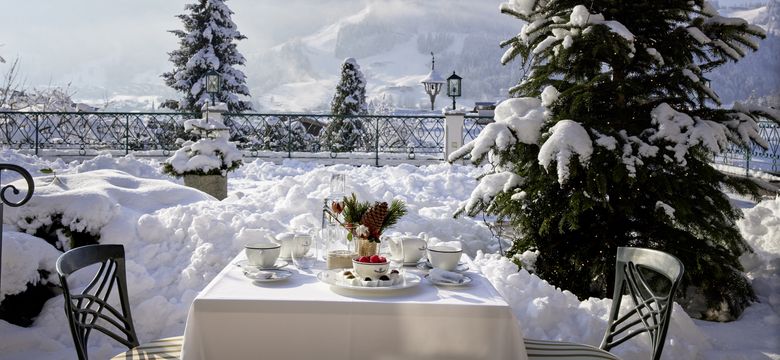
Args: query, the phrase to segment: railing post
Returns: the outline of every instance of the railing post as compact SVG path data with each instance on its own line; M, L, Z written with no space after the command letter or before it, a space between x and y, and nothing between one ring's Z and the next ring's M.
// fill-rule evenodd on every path
M288 158L291 158L292 146L292 132L291 121L291 117L287 116L287 142Z
M375 129L375 166L378 167L379 165L379 133L380 123L379 125L380 118L376 116Z
M447 161L451 153L463 146L463 141L464 135L463 135L465 116L465 112L457 110L444 110L445 119L444 130L445 134L444 135L445 144L444 149L444 161Z
M125 152L127 156L129 153L129 115L126 116L125 127Z
M35 118L35 156L39 155L39 133L40 129L39 128L39 115L36 115Z

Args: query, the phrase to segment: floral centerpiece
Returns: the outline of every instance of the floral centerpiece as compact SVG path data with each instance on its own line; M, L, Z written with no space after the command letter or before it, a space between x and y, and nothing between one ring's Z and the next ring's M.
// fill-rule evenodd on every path
M334 201L331 205L331 209L334 214L342 216L343 220L338 222L348 231L347 240L356 240L356 245L358 256L369 256L377 253L377 246L384 231L397 223L407 212L406 204L402 200L395 199L390 202L360 202L354 193L350 196L344 197L342 201Z

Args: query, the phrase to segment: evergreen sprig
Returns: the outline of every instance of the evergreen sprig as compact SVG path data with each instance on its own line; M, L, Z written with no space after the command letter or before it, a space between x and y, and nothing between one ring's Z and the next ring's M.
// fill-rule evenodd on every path
M379 202L373 203L366 201L362 202L358 200L356 194L354 192L349 196L345 196L340 204L343 220L342 225L346 227L349 231L348 238L350 241L355 236L354 232L356 227L360 225L369 225L363 223L365 214L374 206L380 206ZM377 232L379 233L369 234L367 240L374 242L379 242L379 237L384 231L393 226L408 212L406 205L402 200L393 199L387 209L387 212ZM388 204L384 203L385 207Z

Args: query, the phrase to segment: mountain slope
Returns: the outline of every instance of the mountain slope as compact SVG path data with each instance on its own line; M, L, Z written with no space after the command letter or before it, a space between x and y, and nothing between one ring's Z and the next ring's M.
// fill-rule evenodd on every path
M494 100L505 95L506 89L516 83L520 75L517 65L501 66L499 61L503 52L498 44L518 31L521 24L498 11L499 1L434 1L426 2L397 0L370 3L358 13L349 15L309 36L285 42L269 50L250 55L249 62L262 65L247 69L255 96L259 96L260 107L265 110L310 111L326 111L335 86L341 61L347 57L355 57L367 78L369 98L379 99L383 97L396 107L422 109L429 106L428 98L419 82L430 70L430 51L436 53L436 69L446 77L454 70L463 78L463 99L458 99L459 104L470 105L479 100ZM437 109L445 106L450 101L440 94L436 104Z

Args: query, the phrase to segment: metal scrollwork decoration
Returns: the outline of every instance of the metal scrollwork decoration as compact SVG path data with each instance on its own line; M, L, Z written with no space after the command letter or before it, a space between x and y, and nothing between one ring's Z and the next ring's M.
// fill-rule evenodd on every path
M7 170L18 173L23 177L27 184L27 192L23 199L16 201L10 200L6 197L6 193L9 189L14 195L18 195L21 191L12 184L4 185L0 190L0 271L0 280L2 276L2 250L3 212L4 204L13 207L18 207L28 202L32 196L34 191L34 182L30 173L20 166L11 164L0 164L0 185L2 185L2 170Z

